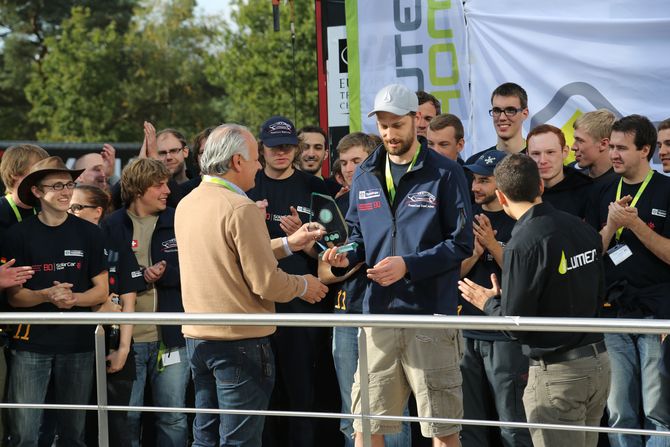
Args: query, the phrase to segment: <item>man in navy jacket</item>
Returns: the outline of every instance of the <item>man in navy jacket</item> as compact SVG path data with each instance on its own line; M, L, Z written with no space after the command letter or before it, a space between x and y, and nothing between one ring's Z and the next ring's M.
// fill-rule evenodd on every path
M461 166L420 144L416 137L418 101L414 93L402 85L393 84L382 88L375 98L375 108L368 116L376 115L378 127L383 143L356 171L351 189L347 221L352 230L349 242L356 242L357 248L346 256L330 248L322 257L334 267L345 268L363 261L370 267L366 274L370 280L362 305L364 313L407 314L457 314L457 283L461 261L471 255L473 247L472 217L466 180ZM415 394L419 416L441 418L462 418L461 377L459 367L457 331L444 329L432 330L397 328L370 328L366 333L369 349L370 395L371 413L399 416L411 391ZM422 436L434 438L434 446L458 446L459 424L421 423ZM383 445L383 435L400 431L400 422L372 421L373 445ZM357 374L352 392L353 412L361 413L359 379ZM362 442L360 420L354 423L358 443Z

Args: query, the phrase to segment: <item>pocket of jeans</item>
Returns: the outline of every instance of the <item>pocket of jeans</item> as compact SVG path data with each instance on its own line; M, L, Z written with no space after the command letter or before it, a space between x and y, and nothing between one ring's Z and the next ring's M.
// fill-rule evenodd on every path
M269 343L260 343L261 365L262 372L265 378L273 377L274 373L274 358L271 347Z
M581 377L559 378L547 378L545 385L546 395L551 408L557 411L557 419L562 421L571 422L584 420L586 412L586 407L590 386L591 379L587 376L579 376Z

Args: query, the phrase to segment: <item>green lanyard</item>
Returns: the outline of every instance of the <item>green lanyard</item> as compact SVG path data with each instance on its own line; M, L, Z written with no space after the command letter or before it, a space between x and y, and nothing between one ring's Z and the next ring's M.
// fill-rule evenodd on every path
M224 179L221 178L208 175L204 175L203 177L203 181L220 185L236 193L240 192L229 182Z
M22 217L18 208L11 195L12 194L6 194L6 199L14 213L18 222L22 222ZM35 208L32 208L33 214L37 214Z
M632 208L636 205L639 199L649 183L654 173L654 170L649 170L642 184L638 190L630 205ZM618 185L616 196L616 201L620 201L621 197L623 178L621 178ZM623 227L617 228L616 237L617 243L620 238L623 231Z
M389 195L390 203L393 204L395 199L396 191L391 172L390 163L390 158L387 152L387 159L386 164L385 175L387 190ZM409 172L414 166L418 158L420 152L421 146L419 146L416 151L412 160L406 172Z

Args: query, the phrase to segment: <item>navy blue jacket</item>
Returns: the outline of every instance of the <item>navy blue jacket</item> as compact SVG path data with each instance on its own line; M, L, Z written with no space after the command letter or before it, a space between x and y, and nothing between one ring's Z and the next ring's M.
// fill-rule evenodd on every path
M157 295L158 312L184 312L181 296L180 283L180 276L177 245L174 229L174 220L175 208L168 207L165 211L160 213L151 239L151 260L153 264L164 259L167 263L166 269L162 277L154 283ZM101 226L106 235L116 238L131 246L133 237L133 225L125 207L114 212L103 221ZM163 325L160 331L163 343L169 348L185 346L185 342L179 326Z
M366 290L363 306L363 313L422 314L442 314L455 315L458 302L457 282L459 278L461 261L471 255L473 248L472 215L468 190L463 169L456 163L427 148L424 142L413 168L401 177L397 186L394 206L390 206L385 179L386 152L383 146L378 147L356 170L350 193L350 205L347 215L347 222L351 232L349 240L359 244L356 251L349 254L350 266L362 260L371 267L389 256L403 256L408 272L403 278L386 288L371 280Z

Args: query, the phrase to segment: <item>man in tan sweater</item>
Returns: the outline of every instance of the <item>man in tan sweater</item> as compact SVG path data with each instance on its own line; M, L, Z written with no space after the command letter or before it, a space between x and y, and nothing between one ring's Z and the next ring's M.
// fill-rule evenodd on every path
M312 275L290 275L277 268L277 259L304 248L322 235L320 230L309 231L308 223L290 237L270 240L262 212L244 193L254 186L255 174L261 167L258 161L258 146L252 134L242 126L224 124L213 131L207 141L201 160L203 182L181 201L177 209L175 221L176 236L180 249L181 282L184 310L188 313L274 313L274 302L286 302L297 296L310 303L319 302L328 289ZM274 383L274 361L268 337L275 331L275 326L218 326L184 325L182 330L187 342L187 350L196 393L196 408L263 410L267 408ZM260 446L264 420L261 416L197 414L193 426L194 445L230 445Z

